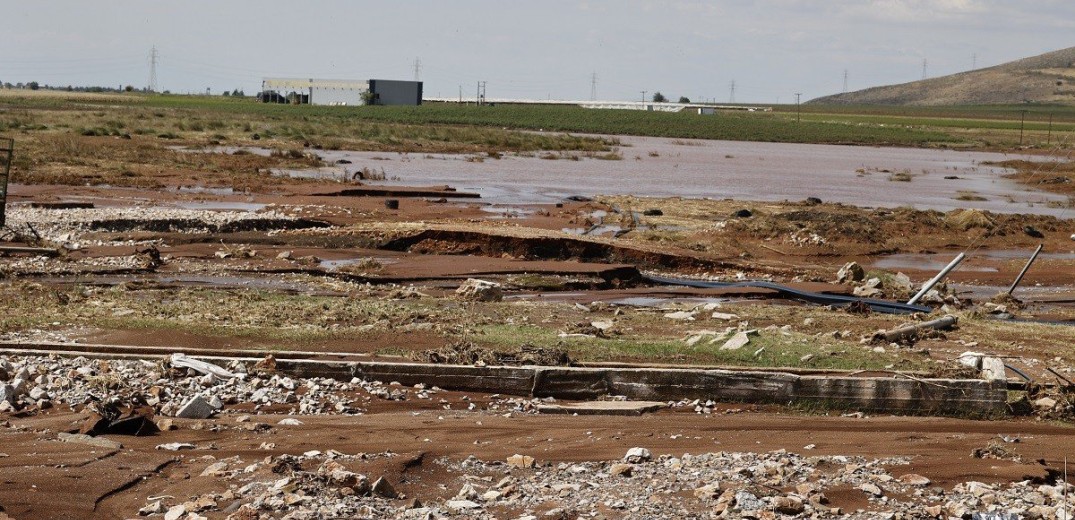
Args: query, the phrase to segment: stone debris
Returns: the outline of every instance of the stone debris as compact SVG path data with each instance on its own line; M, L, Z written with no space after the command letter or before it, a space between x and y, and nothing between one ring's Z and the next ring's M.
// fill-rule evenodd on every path
M652 457L650 451L644 448L638 447L634 447L627 452L623 460L628 463L635 464L651 460Z
M836 282L841 284L846 283L850 283L862 281L865 277L865 271L857 262L847 262L837 273Z
M758 336L758 330L748 330L746 331L741 331L736 333L721 346L719 350L737 350L749 344L751 336L752 337Z
M456 290L456 294L462 299L471 301L490 302L501 301L503 298L503 291L499 283L483 280L473 278L469 278Z
M195 419L205 419L211 417L216 410L206 399L200 396L195 396L182 405L175 415L180 418Z

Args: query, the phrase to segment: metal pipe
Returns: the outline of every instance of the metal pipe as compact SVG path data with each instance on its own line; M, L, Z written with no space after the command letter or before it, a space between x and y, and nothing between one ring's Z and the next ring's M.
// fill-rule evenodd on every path
M949 264L930 280L924 284L921 290L913 297L908 301L908 305L913 305L952 270L962 262L965 257L965 253L961 253L955 258Z
M1039 244L1034 252L1012 284L1007 291L1007 295L1011 295L1014 290L1021 281L1043 248L1043 244Z
M925 322L910 325L888 331L881 331L875 334L871 339L876 342L883 341L889 343L916 336L922 331L929 329L940 330L948 329L954 326L958 321L957 316L947 315L941 318Z

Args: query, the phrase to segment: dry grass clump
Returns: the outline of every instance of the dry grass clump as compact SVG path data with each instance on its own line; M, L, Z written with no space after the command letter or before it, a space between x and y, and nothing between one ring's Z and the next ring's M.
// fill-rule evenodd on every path
M959 230L964 231L976 228L991 230L996 227L996 222L989 215L982 211L974 209L961 209L948 212L945 216L945 223L948 227Z

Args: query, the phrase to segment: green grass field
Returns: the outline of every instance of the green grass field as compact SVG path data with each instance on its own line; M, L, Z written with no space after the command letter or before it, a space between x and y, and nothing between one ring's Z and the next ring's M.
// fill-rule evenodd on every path
M427 151L426 142L441 151L453 151L453 145L465 146L458 151L607 150L612 141L548 136L518 130L613 135L631 135L690 139L714 139L750 141L975 148L1013 148L1021 144L1043 147L1070 142L1075 131L1075 107L1031 105L944 107L892 107L870 106L777 105L772 112L725 111L712 116L628 110L600 110L558 105L510 105L482 106L433 103L420 106L333 107L260 104L250 98L137 94L80 96L76 95L20 96L9 92L0 96L0 132L60 129L95 135L141 134L171 139L247 139L256 133L261 137L294 142L327 141L327 147L377 145L375 149Z

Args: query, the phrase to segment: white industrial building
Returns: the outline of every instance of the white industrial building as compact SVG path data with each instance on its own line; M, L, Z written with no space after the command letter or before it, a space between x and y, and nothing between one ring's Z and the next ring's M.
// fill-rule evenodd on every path
M367 104L367 100L376 105L420 105L422 101L422 82L414 81L382 80L355 80L283 78L265 78L262 82L262 90L258 98L264 102L270 102L338 106L354 106Z

